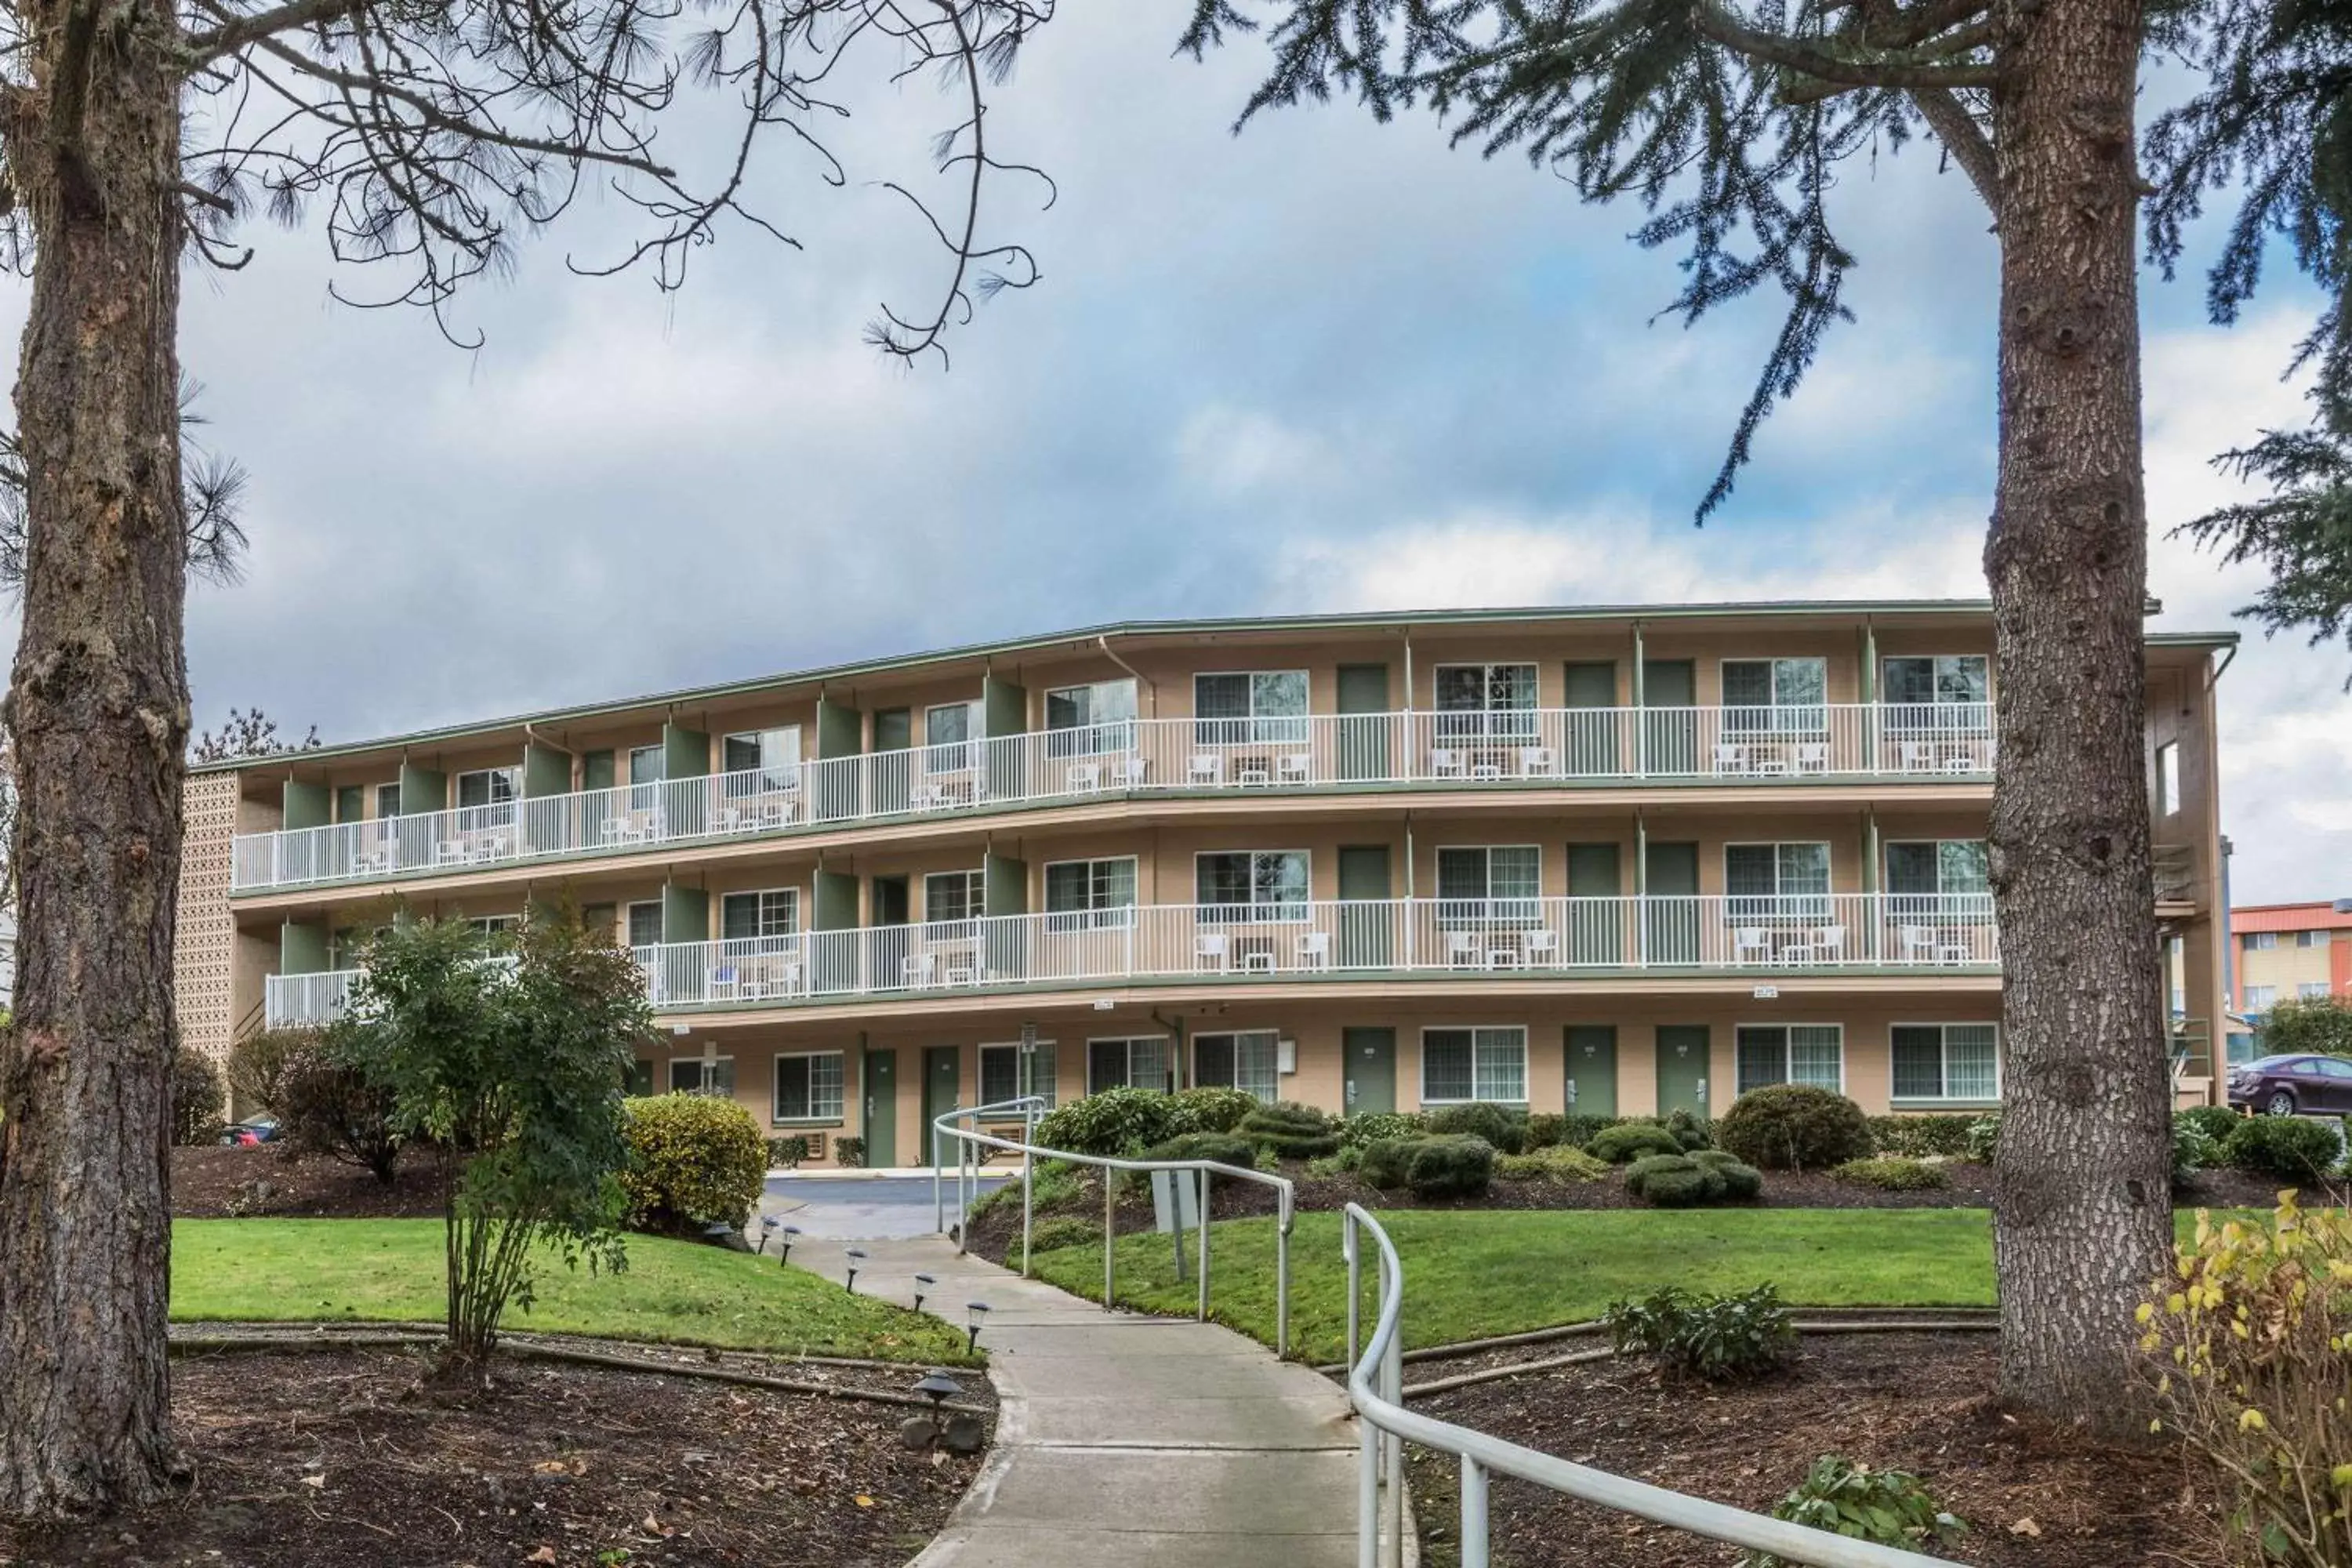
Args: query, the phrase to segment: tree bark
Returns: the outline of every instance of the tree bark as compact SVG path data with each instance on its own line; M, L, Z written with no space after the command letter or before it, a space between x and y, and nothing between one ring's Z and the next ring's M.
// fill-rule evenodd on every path
M2135 258L2134 101L2142 20L2137 0L2003 0L1994 116L2000 192L2000 468L1985 559L1996 611L1999 765L1989 843L2004 964L2005 1110L1998 1148L1995 1244L2002 1311L2000 1394L2011 1403L2120 1428L2132 1407L2124 1368L2134 1303L2169 1264L2169 1092L2154 908L2145 751L2144 606L2147 572Z
M0 1511L49 1518L163 1496L179 1468L169 1422L165 1336L169 1264L168 1062L174 1041L172 949L182 828L181 784L188 718L182 632L185 551L176 404L178 83L152 42L171 14L83 0L26 5L34 78L0 104L9 173L37 246L16 397L27 474L28 547L21 636L7 702L16 742L21 913L15 1025L0 1049L6 1166L0 1175Z

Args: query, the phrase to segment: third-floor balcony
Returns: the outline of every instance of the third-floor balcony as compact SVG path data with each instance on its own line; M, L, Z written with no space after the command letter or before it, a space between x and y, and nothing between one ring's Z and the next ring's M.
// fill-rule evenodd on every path
M1994 760L1990 707L1978 703L1434 711L1229 719L1137 720L848 756L237 837L231 886L237 892L446 874L510 863L837 829L866 823L1134 797L1375 790L1499 791L1654 784L1798 787L1863 780L1990 780Z
M634 950L654 1006L664 1011L919 1000L932 995L1138 984L1255 984L1402 977L1507 981L1632 973L1759 975L1870 972L1998 973L1998 939L1990 895L1825 893L1796 895L1349 900L1118 908L650 945ZM266 1008L270 1026L325 1023L343 1011L354 970L269 977Z

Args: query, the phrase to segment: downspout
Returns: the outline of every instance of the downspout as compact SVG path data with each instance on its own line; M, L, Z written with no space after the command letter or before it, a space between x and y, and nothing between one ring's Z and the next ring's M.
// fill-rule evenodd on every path
M1097 640L1099 649L1108 659L1136 680L1150 694L1150 717L1157 720L1157 685L1139 671L1110 647L1106 636L1097 635Z
M575 761L579 760L581 753L572 749L545 738L530 722L524 725L527 742L542 745L551 750L560 752Z
M1191 1087L1184 1049L1185 1037L1183 1022L1180 1019L1172 1019L1163 1016L1154 1007L1147 1016L1168 1031L1173 1047L1171 1068L1174 1087L1181 1089Z

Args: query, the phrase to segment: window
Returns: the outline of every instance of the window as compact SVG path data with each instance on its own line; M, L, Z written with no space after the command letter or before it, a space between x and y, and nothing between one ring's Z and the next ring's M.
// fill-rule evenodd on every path
M730 1056L714 1058L696 1058L673 1059L669 1065L669 1091L708 1095L718 1098L730 1098L734 1090L734 1065Z
M645 900L629 903L626 913L628 943L632 949L656 945L662 942L664 931L663 907L661 900Z
M2329 931L2323 930L2299 931L2295 933L2295 944L2299 949L2321 948L2326 946L2329 939Z
M1050 756L1083 755L1130 750L1134 741L1134 721L1137 716L1136 682L1130 679L1050 689L1046 695L1046 724Z
M513 803L520 794L521 769L511 767L462 772L457 776L457 805L461 811L472 813L465 823L469 827L512 822L514 815Z
M1055 932L1124 927L1133 924L1138 861L1132 857L1050 863L1045 867L1046 930Z
M922 761L924 771L932 773L971 772L977 764L979 748L974 744L982 731L980 705L967 701L930 706L926 710L924 737L926 752Z
M1276 1100L1278 1091L1278 1032L1264 1030L1198 1035L1193 1041L1193 1084L1202 1087L1223 1087L1242 1089L1267 1104Z
M728 893L720 899L720 937L730 942L793 936L798 931L798 889L786 889ZM635 909L648 906L632 906L633 925Z
M1724 660L1721 667L1725 732L1818 733L1826 731L1826 660L1819 658Z
M1425 1106L1475 1100L1508 1104L1527 1102L1527 1046L1524 1027L1425 1028L1423 1033L1421 1100Z
M397 783L378 784L375 788L375 816L379 818L391 818L401 815L400 803L400 787Z
M2156 816L2168 816L2178 812L2181 804L2179 742L2167 741L2156 748Z
M841 1120L844 1110L844 1054L832 1052L777 1056L773 1066L775 1074L773 1120L779 1122Z
M1885 849L1888 913L1896 920L1991 917L1987 845L1981 840L1890 842Z
M2332 994L2329 983L2325 981L2297 983L2297 1000L2305 1002L2325 1000Z
M1996 1025L1995 1024L1895 1025L1891 1031L1893 1096L1895 1100L1996 1100L2000 1096Z
M1494 664L1486 665L1438 665L1433 672L1437 710L1436 733L1440 741L1531 741L1537 733L1538 674L1534 664Z
M1305 671L1200 674L1194 677L1195 740L1202 745L1306 741L1308 736L1308 680Z
M981 1104L1000 1104L1020 1098L1035 1097L1051 1108L1055 1100L1056 1058L1054 1041L1039 1041L1026 1047L1018 1043L983 1044L979 1048Z
M1087 1045L1087 1089L1089 1094L1118 1086L1165 1091L1169 1086L1167 1041L1162 1037L1090 1040Z
M2245 987L2245 1009L2250 1012L2261 1012L2269 1010L2275 1005L2277 989L2274 984L2250 984Z
M976 870L929 874L924 878L925 921L934 924L968 921L982 915L984 908L984 872Z
M802 757L800 728L796 725L727 734L722 741L721 768L726 779L722 789L730 799L797 788ZM635 752L631 752L632 783L637 782Z
M1200 920L1220 921L1300 921L1306 919L1309 882L1309 857L1305 851L1205 852L1196 856L1196 899Z
M1882 660L1883 687L1880 702L1886 708L1885 721L1890 732L1906 737L1919 731L1986 733L1990 731L1989 658L1982 655L1887 658Z
M1830 846L1825 843L1730 844L1724 848L1727 914L1735 920L1787 915L1803 919L1825 919L1830 911Z
M477 934L495 942L502 941L520 929L520 917L518 913L469 919L467 923Z
M2273 951L2278 946L2278 933L2266 931L2247 934L2245 944L2249 951Z
M664 746L656 745L630 749L627 759L630 809L646 811L658 809L661 799L660 784L666 777L667 758Z
M1533 921L1539 918L1540 879L1540 848L1534 846L1441 848L1436 852L1440 921Z
M1843 1092L1842 1025L1792 1025L1789 1026L1740 1026L1736 1032L1737 1094L1744 1094L1755 1089L1783 1083L1808 1085Z

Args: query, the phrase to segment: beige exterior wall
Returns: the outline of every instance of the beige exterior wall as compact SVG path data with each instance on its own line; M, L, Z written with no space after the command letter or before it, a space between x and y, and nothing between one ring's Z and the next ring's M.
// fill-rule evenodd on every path
M184 836L173 959L180 1041L184 1047L224 1063L239 1023L236 965L237 931L228 900L234 839L238 825L239 781L234 773L193 777L184 792Z

